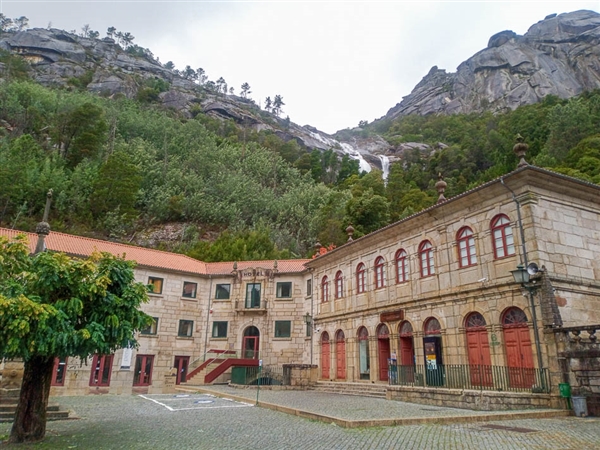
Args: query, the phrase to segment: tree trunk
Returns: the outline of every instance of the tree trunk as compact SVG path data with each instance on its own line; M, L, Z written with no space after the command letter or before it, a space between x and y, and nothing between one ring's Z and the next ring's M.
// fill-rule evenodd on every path
M54 357L50 357L34 356L25 362L23 378L20 393L19 400L9 440L10 443L36 442L41 440L45 437L46 427L46 413L54 364Z

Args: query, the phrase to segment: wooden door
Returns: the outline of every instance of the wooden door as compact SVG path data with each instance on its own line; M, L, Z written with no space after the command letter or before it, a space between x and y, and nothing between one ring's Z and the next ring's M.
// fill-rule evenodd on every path
M176 376L176 386L183 382L185 383L187 380L187 374L189 362L189 356L175 356L174 367L177 371Z
M343 338L336 341L336 379L346 379L346 361L345 342Z
M414 356L413 336L400 336L400 358L399 377L400 381L410 383L414 382L415 361Z
M243 358L250 359L258 359L259 341L259 336L244 336L243 341Z
M322 370L321 377L323 379L330 379L330 345L328 333L324 332L321 339L321 366Z
M470 368L471 384L475 386L491 386L493 383L491 365L491 359L487 329L484 327L468 328L466 334L468 354L468 359Z
M378 348L379 370L379 379L382 381L388 381L388 376L389 364L388 360L391 356L390 347L390 343L389 338L378 338Z
M535 378L533 358L528 326L523 326L504 327L504 337L508 370L508 374L510 386L515 387L532 387L535 383Z

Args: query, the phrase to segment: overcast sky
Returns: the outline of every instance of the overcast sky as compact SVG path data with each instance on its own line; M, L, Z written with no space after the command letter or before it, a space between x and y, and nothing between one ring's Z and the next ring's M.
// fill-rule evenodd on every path
M327 133L356 126L361 119L371 121L382 116L412 90L434 65L451 72L462 62L486 46L490 36L507 29L523 35L531 25L551 14L586 9L600 12L600 1L411 1L363 2L313 1L178 1L0 0L1 12L11 18L27 16L31 27L51 27L79 31L85 23L103 36L110 25L135 36L134 43L149 49L164 63L171 59L180 70L189 64L194 70L202 66L211 81L222 77L238 93L242 83L248 82L252 89L251 98L264 105L264 98L280 94L284 100L283 114L299 125L310 124Z

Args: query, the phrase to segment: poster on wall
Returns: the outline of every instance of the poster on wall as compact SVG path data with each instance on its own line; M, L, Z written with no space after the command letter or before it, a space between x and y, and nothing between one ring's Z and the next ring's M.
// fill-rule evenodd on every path
M436 370L437 368L437 359L436 354L435 343L433 342L425 342L425 352L427 368L429 370Z
M120 369L123 370L129 370L131 365L132 353L133 349L131 347L127 347L123 349L123 353L122 358Z

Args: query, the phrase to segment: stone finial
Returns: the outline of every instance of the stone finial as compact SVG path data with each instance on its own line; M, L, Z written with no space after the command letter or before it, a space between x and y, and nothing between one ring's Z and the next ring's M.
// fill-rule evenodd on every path
M233 270L237 270L237 267L238 265L236 260L233 264Z
M36 225L36 231L38 238L34 254L42 253L45 249L45 237L50 234L51 228L48 219L52 198L53 190L51 189L47 192L47 196L43 218L41 222Z
M438 180L435 185L435 187L439 195L437 202L438 204L441 203L445 202L447 200L444 195L445 190L447 186L447 184L443 179L442 173L438 173Z
M529 164L525 161L525 156L528 149L528 145L524 142L524 138L519 134L517 134L516 139L516 143L513 148L513 151L519 160L517 167L520 168Z
M273 266L276 271L278 267L278 261L276 260L274 260Z
M354 241L353 240L353 235L355 230L352 226L351 223L345 230L348 236L348 242Z

